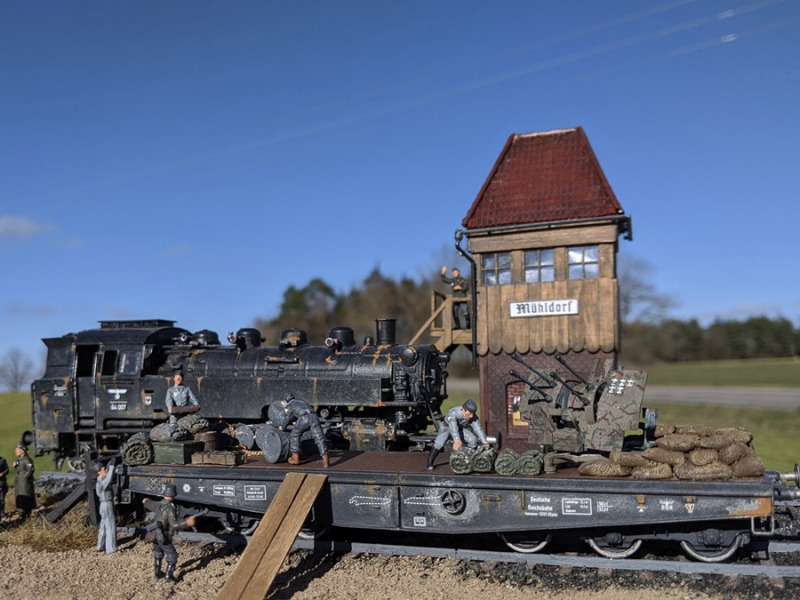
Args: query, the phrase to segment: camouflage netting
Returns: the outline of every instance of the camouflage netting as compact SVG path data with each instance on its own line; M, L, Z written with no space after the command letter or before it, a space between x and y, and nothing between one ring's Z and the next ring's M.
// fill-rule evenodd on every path
M524 475L539 475L543 469L543 455L541 451L537 450L530 450L525 452L519 457L518 464L518 473Z
M454 450L450 455L449 463L452 471L457 474L468 474L472 472L472 455L474 454L474 450L468 447L463 447L458 450Z
M127 465L142 465L149 464L153 459L153 448L147 433L141 432L131 436L121 449L122 462Z
M150 432L150 440L157 442L169 442L189 440L193 437L190 432L180 427L172 426L167 423L162 423L152 428Z
M475 472L482 473L490 473L494 470L494 465L497 454L496 450L490 446L481 446L475 450L471 460L472 468Z
M724 428L716 429L700 424L675 425L658 424L655 431L656 446L639 452L611 452L608 461L591 461L580 466L578 471L584 475L600 477L619 477L627 469L631 477L637 479L676 479L692 481L720 481L734 478L762 476L765 469L763 462L758 458L752 444L753 434L740 428ZM607 464L616 465L619 470Z
M495 469L498 474L503 475L514 475L518 473L519 469L519 462L520 456L517 452L510 448L504 448L498 455L495 461Z

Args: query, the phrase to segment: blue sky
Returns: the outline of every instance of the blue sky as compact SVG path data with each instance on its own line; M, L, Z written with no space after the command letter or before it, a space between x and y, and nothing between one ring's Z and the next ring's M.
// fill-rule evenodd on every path
M795 271L800 189L800 2L775 0L439 1L216 1L3 1L0 5L0 208L0 357L15 346L39 361L45 348L39 339L94 327L100 319L165 318L191 330L211 329L223 334L276 314L284 289L319 276L344 293L378 265L387 276L418 276L438 271L455 233L509 135L582 126L619 201L633 220L634 241L620 240L620 253L651 264L650 283L677 302L671 316L700 319L784 316L800 324L800 292Z

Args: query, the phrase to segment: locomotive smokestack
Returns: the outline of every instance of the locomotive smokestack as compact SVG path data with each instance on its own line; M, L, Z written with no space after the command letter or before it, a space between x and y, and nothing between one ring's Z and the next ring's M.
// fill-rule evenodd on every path
M379 346L386 345L394 345L396 341L396 319L376 319L376 333L377 343Z

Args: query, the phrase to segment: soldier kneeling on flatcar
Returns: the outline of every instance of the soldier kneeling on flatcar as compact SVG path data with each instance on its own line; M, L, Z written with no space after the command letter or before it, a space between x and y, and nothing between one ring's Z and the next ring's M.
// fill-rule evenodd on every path
M474 400L469 399L460 407L454 407L449 410L439 427L438 434L435 440L427 461L427 469L432 471L434 461L449 439L453 439L453 450L459 450L465 442L469 448L476 448L479 442L485 445L489 443L476 414L477 406Z
M306 401L295 397L293 393L287 392L281 402L287 415L287 424L295 423L289 434L289 446L290 456L288 460L289 464L296 465L300 463L300 438L304 432L310 430L319 451L324 467L329 468L329 460L324 434L318 417L310 404ZM278 428L282 430L283 426Z

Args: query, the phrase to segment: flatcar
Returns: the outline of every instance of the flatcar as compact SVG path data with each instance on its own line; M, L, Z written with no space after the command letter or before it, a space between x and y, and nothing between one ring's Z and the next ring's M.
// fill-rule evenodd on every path
M99 328L42 340L48 348L45 374L32 384L33 426L31 437L38 454L53 453L57 462L67 459L72 468L80 471L85 451L95 451L101 456L117 453L130 436L167 420L165 396L176 371L183 371L185 382L199 398L202 416L210 421L253 424L266 422L269 406L289 391L313 404L330 435L337 435L352 449L402 449L412 444L415 435L425 430L439 412L446 395L447 356L434 346L396 344L394 319L377 319L375 336L358 343L351 327L332 328L324 345L311 345L304 330L285 329L277 346L265 346L259 331L249 327L227 335L229 344L222 344L217 333L207 330L192 332L176 326L174 321L156 319L139 321L101 321Z

